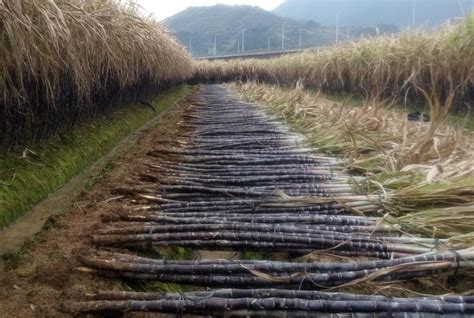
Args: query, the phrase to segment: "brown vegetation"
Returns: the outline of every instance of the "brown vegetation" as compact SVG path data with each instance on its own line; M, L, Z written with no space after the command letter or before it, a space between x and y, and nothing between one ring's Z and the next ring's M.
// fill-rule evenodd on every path
M474 65L472 57L474 56L474 15L456 24L448 24L437 30L430 32L411 32L356 41L295 55L291 55L269 60L250 60L221 62L196 62L194 69L194 77L201 81L232 81L238 79L246 81L262 81L268 83L293 86L299 80L305 87L332 92L344 92L360 94L365 97L403 101L407 99L425 102L427 98L430 105L438 103L442 112L446 112L455 104L459 110L465 110L467 104L474 99Z
M0 1L0 62L2 66L0 85L3 93L0 99L0 143L13 147L31 140L38 141L55 133L60 129L74 126L77 122L91 118L129 102L152 95L177 82L187 79L190 74L191 62L189 56L162 25L151 19L141 16L133 4L109 0L92 1L76 0L46 1L40 0Z

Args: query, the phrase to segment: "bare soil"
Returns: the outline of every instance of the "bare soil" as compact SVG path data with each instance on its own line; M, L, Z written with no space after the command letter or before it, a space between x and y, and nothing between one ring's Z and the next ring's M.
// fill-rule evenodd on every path
M75 257L82 251L94 249L89 236L100 226L101 216L113 214L124 209L131 203L130 199L120 198L111 193L111 189L123 186L133 177L144 170L144 165L148 158L147 153L163 140L173 140L175 132L174 128L186 105L192 102L192 95L162 117L160 121L153 126L142 130L134 139L127 141L135 144L132 149L121 157L105 165L102 174L91 188L71 203L70 197L61 194L62 200L55 201L56 206L69 202L68 206L64 207L65 213L49 217L43 227L42 231L29 240L16 254L4 258L0 271L0 317L68 317L57 309L60 302L75 295L102 289L117 289L121 287L120 282L103 278L77 270L80 265ZM38 222L32 222L32 227L38 227ZM84 175L78 179L84 179Z

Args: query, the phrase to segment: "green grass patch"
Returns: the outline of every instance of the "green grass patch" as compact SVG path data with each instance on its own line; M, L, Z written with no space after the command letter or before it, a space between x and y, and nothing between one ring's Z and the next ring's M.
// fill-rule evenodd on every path
M241 252L240 251L239 259L244 260L266 260L270 258L271 257L271 253L266 252L262 251L252 250L245 250Z
M134 104L112 113L83 124L67 132L38 145L34 145L24 152L25 156L20 153L15 153L0 157L0 228L7 226L51 193L60 187L104 155L124 138L174 104L179 99L185 96L190 92L191 88L187 86L181 86L155 98L152 102L155 107L156 113L147 107L140 104Z

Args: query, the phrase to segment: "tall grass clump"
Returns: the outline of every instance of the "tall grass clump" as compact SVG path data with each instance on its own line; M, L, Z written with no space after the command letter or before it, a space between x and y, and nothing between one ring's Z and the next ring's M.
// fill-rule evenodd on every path
M127 1L105 0L90 1L82 0L26 0L22 1L0 1L0 87L3 93L0 97L0 146L12 148L28 142L38 142L62 129L70 128L79 122L87 120L139 99L144 99L188 78L191 74L191 59L185 51L162 25L150 18L142 16L135 5Z
M409 100L431 104L439 103L437 110L443 112L448 111L454 106L459 110L465 110L474 99L474 14L457 23L447 24L433 31L411 31L399 34L360 40L298 54L267 60L248 60L224 62L197 62L194 67L194 77L202 81L256 80L274 84L293 85L299 80L305 87L336 93L343 92L360 94L365 97L403 101Z

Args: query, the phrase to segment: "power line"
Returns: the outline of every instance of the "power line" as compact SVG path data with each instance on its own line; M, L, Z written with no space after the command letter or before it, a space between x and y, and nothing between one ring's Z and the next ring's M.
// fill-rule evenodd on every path
M416 0L413 0L412 17L412 25L414 29L416 25Z

